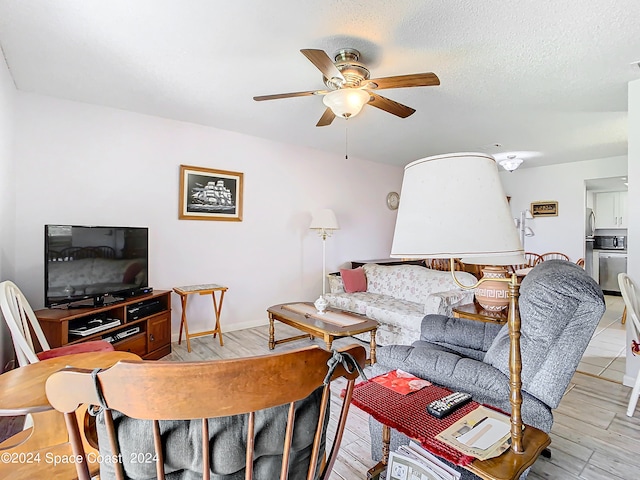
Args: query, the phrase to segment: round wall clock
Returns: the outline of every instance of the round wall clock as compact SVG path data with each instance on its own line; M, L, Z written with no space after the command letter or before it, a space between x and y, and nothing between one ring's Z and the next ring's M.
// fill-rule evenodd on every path
M398 208L399 204L400 197L398 193L396 192L390 192L387 196L386 200L388 208L392 210L396 210Z

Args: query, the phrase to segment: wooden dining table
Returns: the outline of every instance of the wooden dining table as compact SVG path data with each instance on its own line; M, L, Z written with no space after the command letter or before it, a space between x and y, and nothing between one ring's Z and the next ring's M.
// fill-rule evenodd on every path
M47 398L45 388L46 381L51 374L67 367L86 368L107 368L122 360L140 360L138 356L128 352L113 351L82 353L54 358L23 366L0 375L0 416L10 416L31 415L33 425L0 443L0 478L10 478L14 480L41 478L52 480L75 478L76 471L63 414L53 409ZM96 452L95 443L84 437L83 441L87 450ZM91 467L92 473L97 473L100 465L96 461ZM84 432L83 424L80 431Z

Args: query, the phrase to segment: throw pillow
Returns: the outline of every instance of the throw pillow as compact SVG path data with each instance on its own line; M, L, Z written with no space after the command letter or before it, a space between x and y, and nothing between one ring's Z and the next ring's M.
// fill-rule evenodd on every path
M343 281L345 293L365 292L367 288L366 280L366 276L363 268L359 267L351 270L349 269L340 269L340 273Z
M334 294L339 293L343 293L345 292L342 278L339 273L334 273L332 274L328 274L327 276L329 284L330 293Z

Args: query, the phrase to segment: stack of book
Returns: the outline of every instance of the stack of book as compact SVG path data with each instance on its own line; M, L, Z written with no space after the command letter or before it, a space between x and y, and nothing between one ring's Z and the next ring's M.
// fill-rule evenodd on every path
M487 407L479 406L436 436L436 439L453 447L465 454L481 460L497 457L509 448L510 443L510 417Z
M401 445L396 452L391 452L389 457L386 480L457 480L461 478L461 473L455 470L427 451L415 442L411 441L409 445Z

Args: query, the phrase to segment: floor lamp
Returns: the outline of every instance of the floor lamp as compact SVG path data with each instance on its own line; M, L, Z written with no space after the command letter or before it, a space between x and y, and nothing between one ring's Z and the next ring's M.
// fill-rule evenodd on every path
M317 211L313 214L311 223L309 228L317 231L319 236L322 238L322 294L314 303L315 306L318 313L324 313L328 305L328 303L324 297L326 290L326 239L333 234L333 231L339 229L339 226L334 212L330 209L323 209Z
M455 153L420 159L406 166L401 190L402 200L398 211L391 254L395 258L448 258L452 268L451 272L456 283L462 288L476 288L484 279L471 286L462 285L455 276L454 259L459 258L465 263L492 265L508 265L524 263L523 249L501 184L495 159L483 153ZM510 347L511 453L523 463L532 463L538 455L529 448L525 456L523 435L532 435L522 429L521 407L522 401L521 387L520 316L518 305L519 289L516 276L498 280L508 282L510 306L508 320ZM539 444L549 442L548 435L541 432Z
M526 220L532 219L534 218L530 210L528 209L520 212L520 219L515 219L516 227L518 228L520 237L521 243L524 249L524 243L525 237L530 237L535 235L534 231L530 227L526 226Z

